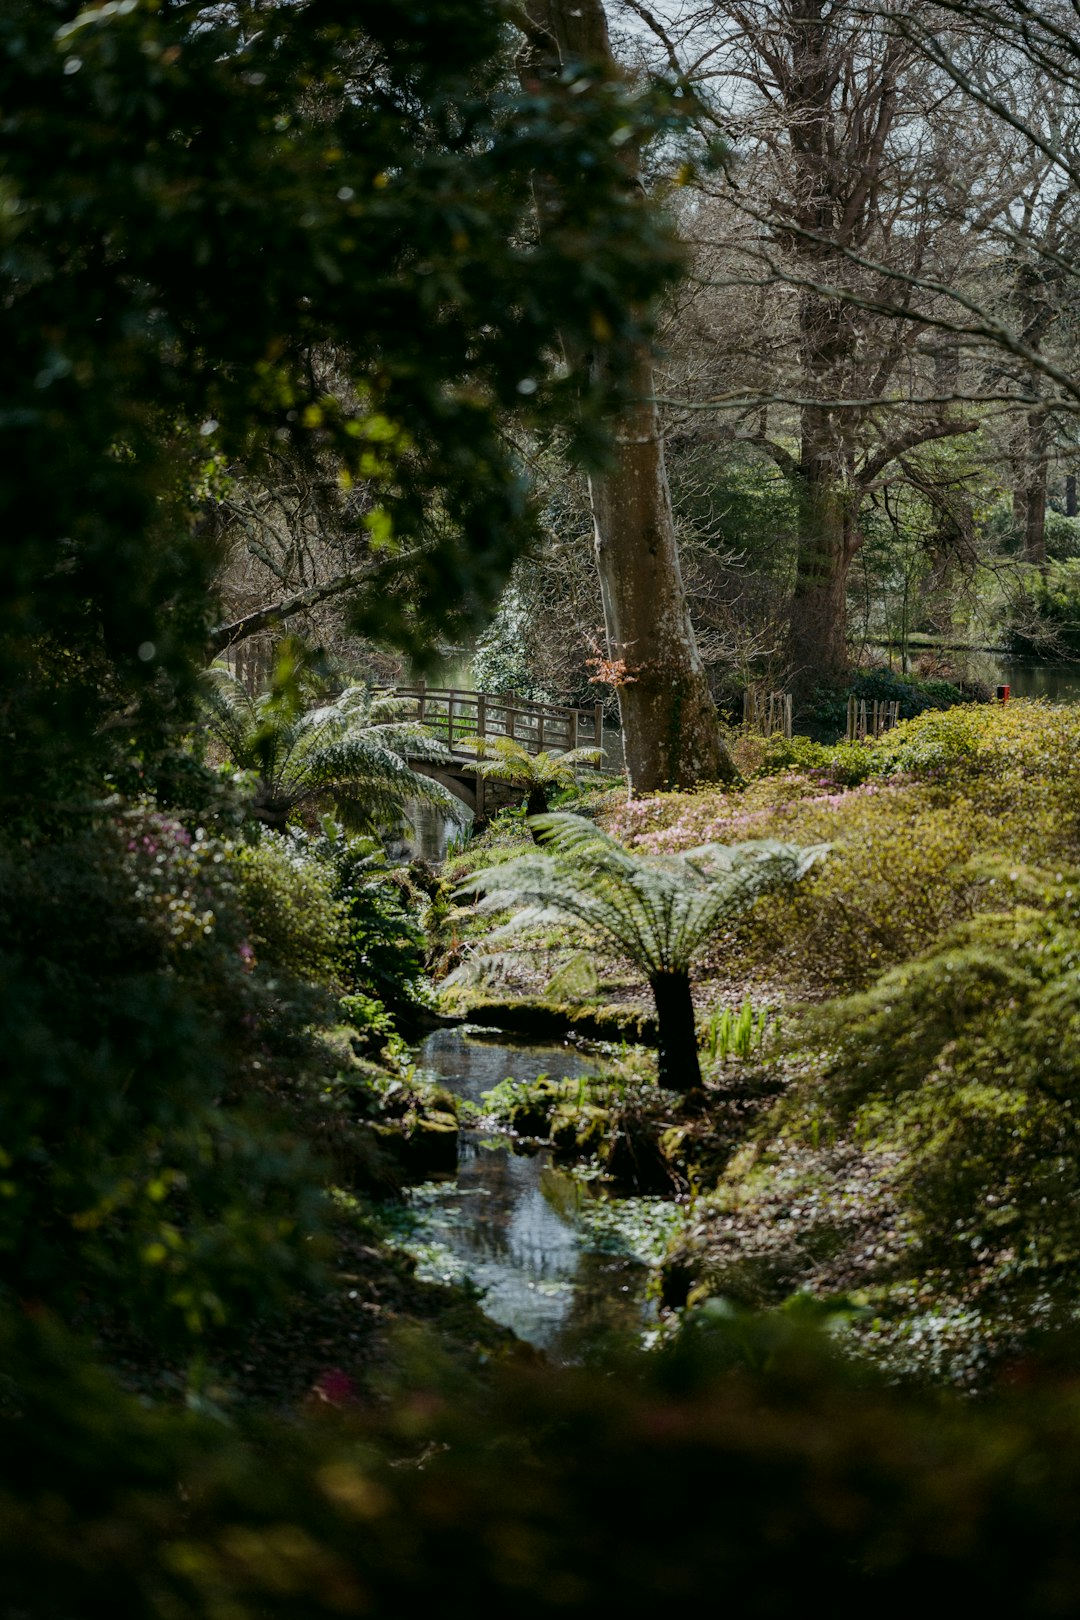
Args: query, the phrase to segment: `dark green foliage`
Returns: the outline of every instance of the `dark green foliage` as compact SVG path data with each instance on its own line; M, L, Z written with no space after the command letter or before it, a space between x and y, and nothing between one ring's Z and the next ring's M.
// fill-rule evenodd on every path
M164 1338L181 1339L213 1328L238 1311L256 1315L309 1275L321 1199L306 1154L287 1135L254 1116L252 1088L274 1072L276 1031L291 1000L310 1017L319 991L288 976L316 960L315 934L283 951L243 911L240 896L253 897L267 857L240 854L238 893L229 851L157 813L129 811L61 840L0 852L1 1023L8 1077L0 1100L0 1294L71 1311L88 1298Z
M613 83L558 82L524 96L507 92L499 7L462 0L331 3L112 5L82 10L64 0L10 0L0 17L0 281L0 377L0 527L5 537L0 574L0 714L6 745L17 711L24 771L10 760L5 792L44 791L27 744L47 755L50 773L99 759L107 742L93 724L104 708L130 707L129 734L150 742L190 699L190 680L211 619L212 525L198 519L227 463L258 465L261 444L286 441L322 452L366 494L357 521L357 559L388 559L420 540L430 551L405 577L391 572L360 614L381 633L427 646L431 627L475 622L535 525L517 459L502 430L509 415L541 427L572 414L575 452L594 459L604 452L605 367L566 377L554 365L557 328L607 349L615 372L624 340L641 335L650 296L674 274L678 257L662 222L626 179L615 133L665 122L668 110ZM539 243L532 225L532 174L550 173L567 206ZM341 389L330 397L311 358L330 348Z
M627 180L614 134L664 124L669 110L618 85L566 81L523 95L509 89L500 9L455 0L78 6L68 0L12 0L0 10L0 532L0 744L3 750L3 1016L8 1077L0 1106L4 1283L18 1297L72 1310L95 1298L154 1327L198 1330L241 1307L249 1315L306 1273L319 1188L301 1152L264 1131L282 1097L307 1085L313 1061L308 1025L329 1017L335 994L401 970L363 957L387 914L274 840L232 852L192 833L227 826L241 799L181 754L214 617L213 503L231 466L257 469L268 445L315 455L357 491L356 561L391 566L362 613L386 637L429 644L431 630L475 621L536 524L505 424L515 418L540 430L570 414L576 455L602 456L622 343L646 334L650 296L674 275L678 256L663 223ZM553 358L562 328L610 355L612 383L561 373ZM532 176L551 173L568 207L540 244L533 228ZM414 544L428 551L403 575L396 559Z
M0 1546L6 1606L31 1620L109 1612L121 1620L312 1620L325 1615L391 1617L407 1606L448 1615L592 1616L607 1609L642 1615L672 1602L707 1607L721 1590L738 1590L740 1611L761 1617L803 1610L811 1587L836 1606L896 1612L927 1604L1030 1617L1073 1614L1080 1575L1080 1431L1069 1382L1046 1380L978 1404L881 1388L831 1357L812 1327L828 1310L745 1316L714 1302L696 1313L677 1347L648 1364L633 1359L594 1371L529 1365L505 1372L481 1399L447 1369L423 1378L420 1347L401 1345L416 1390L411 1401L350 1414L350 1381L328 1368L315 1409L329 1420L260 1433L251 1445L223 1424L150 1413L110 1390L46 1324L4 1324L0 1348L7 1371L0 1414ZM1071 1369L1074 1346L1061 1346L1061 1367Z
M344 912L342 968L353 991L367 992L392 1005L413 1001L422 995L425 943L402 875L387 866L381 847L367 840L348 840L338 837L331 841L331 856L334 872L334 893Z
M836 689L819 688L799 715L799 726L826 743L845 733L849 696L870 702L899 702L901 719L909 719L928 710L944 708L967 701L960 688L944 680L901 676L884 668L861 671L849 685Z

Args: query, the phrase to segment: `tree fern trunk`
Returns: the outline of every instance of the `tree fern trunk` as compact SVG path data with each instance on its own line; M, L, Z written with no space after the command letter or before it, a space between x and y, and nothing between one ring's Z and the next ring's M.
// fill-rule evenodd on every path
M529 817L548 814L549 808L547 791L545 787L539 785L532 788L529 793L526 806L527 813ZM543 842L543 837L534 828L530 828L532 840L540 846Z
M651 976L650 983L657 1011L659 1056L658 1077L661 1085L683 1093L702 1086L689 975L685 972L667 972Z

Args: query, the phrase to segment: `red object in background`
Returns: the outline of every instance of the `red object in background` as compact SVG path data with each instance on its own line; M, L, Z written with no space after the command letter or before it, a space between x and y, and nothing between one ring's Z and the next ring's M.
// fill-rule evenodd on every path
M996 692L997 699L1003 703L1008 702L1011 689L1009 685L997 685Z

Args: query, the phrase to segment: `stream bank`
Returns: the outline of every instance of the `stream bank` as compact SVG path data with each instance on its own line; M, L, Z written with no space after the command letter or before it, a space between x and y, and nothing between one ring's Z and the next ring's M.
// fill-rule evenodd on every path
M398 1241L416 1260L420 1279L471 1286L486 1316L558 1361L579 1361L612 1337L641 1336L655 1319L658 1268L665 1252L684 1224L685 1207L661 1196L613 1198L596 1179L558 1167L551 1147L515 1137L510 1131L485 1128L483 1121L461 1129L457 1172L413 1187L398 1227ZM596 1065L567 1046L513 1044L445 1028L428 1035L418 1048L419 1064L474 1111L483 1108L484 1095L506 1078L532 1083L543 1075L569 1080L596 1074Z

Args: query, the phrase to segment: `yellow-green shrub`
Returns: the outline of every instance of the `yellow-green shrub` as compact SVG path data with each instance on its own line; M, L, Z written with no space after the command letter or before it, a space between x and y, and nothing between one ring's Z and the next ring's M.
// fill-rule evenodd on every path
M346 920L344 907L333 898L333 872L329 865L317 863L291 850L287 839L265 831L258 844L234 851L233 869L238 885L240 902L249 924L251 942L260 964L326 986L334 981L336 969L335 957L345 944Z
M797 891L763 898L738 928L716 939L713 955L719 970L735 959L772 977L787 976L800 988L816 986L837 990L862 988L879 972L930 946L944 931L982 906L983 868L988 857L1045 865L1080 860L1080 712L1037 702L931 711L903 724L872 745L854 744L827 751L798 739L786 746L805 769L758 779L745 789L664 795L611 808L605 822L632 846L655 852L688 848L702 842L765 838L832 845L831 857ZM837 782L850 754L865 762L871 779L848 791ZM837 766L833 779L809 761L828 754Z
M814 1102L875 1140L899 1143L905 1154L900 1181L928 1248L954 1264L988 1266L996 1273L1054 1272L1080 1261L1080 873L1045 874L1004 864L986 875L986 894L1001 894L1002 910L983 912L956 927L930 951L886 974L866 993L834 1002L809 1017L803 1030L828 1050L822 1078L814 1084Z
M865 986L878 972L920 951L978 904L983 882L971 851L997 846L997 827L962 800L946 808L929 807L910 796L884 792L872 798L851 796L829 814L803 812L792 835L801 841L822 840L833 843L829 858L801 889L766 897L755 907L736 936L740 951L753 963L790 974L797 983L842 989Z

